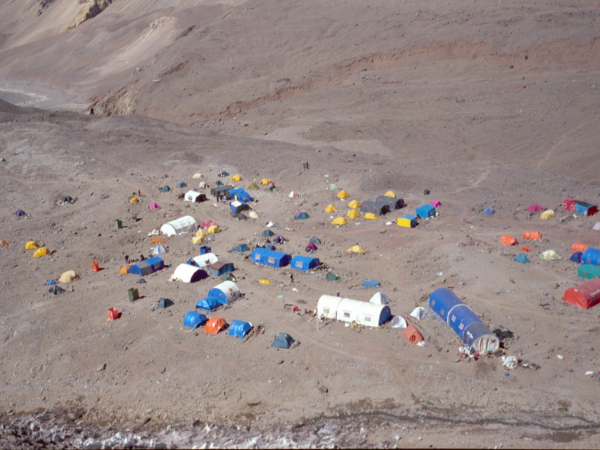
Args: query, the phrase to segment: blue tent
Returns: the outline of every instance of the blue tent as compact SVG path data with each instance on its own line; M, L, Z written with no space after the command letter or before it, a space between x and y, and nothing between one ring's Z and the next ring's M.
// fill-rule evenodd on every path
M378 280L372 280L370 281L364 281L362 284L363 287L374 287L378 286Z
M285 333L280 333L274 340L271 346L271 347L278 348L288 349L292 346L295 341L291 336Z
M269 237L275 235L275 234L272 230L266 229L268 230L263 231L262 236L265 237Z
M205 315L199 313L194 311L189 311L185 316L183 325L190 328L194 329L203 324L208 320Z
M235 270L234 265L233 263L229 262L228 262L219 261L209 266L209 271L210 275L216 276L220 276L225 273L231 272Z
M156 271L164 268L164 261L159 257L154 257L137 263L129 267L129 273L134 274L142 276L148 275Z
M229 329L229 336L233 336L241 338L244 338L246 335L253 327L250 323L236 320L230 324Z
M199 309L207 311L213 311L218 308L222 305L218 298L214 297L206 297L206 298L199 300L196 305L196 309Z
M183 181L181 181L177 183L176 187L178 188L182 188L187 187L187 184Z
M21 210L17 210L15 213L16 216L21 217L28 215L23 211Z
M471 310L471 309L456 296L453 291L447 288L439 288L430 295L429 301L429 305L456 333L468 347L474 347L476 351L483 353L497 350L499 346L499 340Z
M235 201L230 203L230 208L232 212L239 213L248 210L250 210L250 208L246 203L238 202L240 201Z
M426 204L420 206L416 208L416 213L419 218L427 218L435 216L436 212L434 207L430 205Z
M581 263L584 264L600 265L600 250L592 248L588 248L583 254L582 256Z
M56 283L56 281L55 280L51 280L47 282L46 285L55 285Z
M575 263L581 264L582 260L582 257L583 253L581 252L576 252L570 257L570 261L577 262Z
M290 263L291 259L291 255L286 253L269 250L260 248L256 248L252 253L252 261L261 264L273 267L282 267L286 266Z
M170 191L170 187L166 185L162 187L161 191L164 192L168 192Z
M249 247L245 244L238 244L236 248L236 251L239 252L245 252L250 251Z
M515 256L514 260L521 263L529 263L531 262L524 253L519 253L519 254Z
M296 255L292 258L291 263L291 268L299 270L307 271L316 267L320 265L320 262L318 258L300 255Z
M496 212L490 207L488 207L484 209L483 212L484 215L492 215Z
M201 254L211 253L211 247L205 246L201 246L199 250L200 250L200 254L203 255Z

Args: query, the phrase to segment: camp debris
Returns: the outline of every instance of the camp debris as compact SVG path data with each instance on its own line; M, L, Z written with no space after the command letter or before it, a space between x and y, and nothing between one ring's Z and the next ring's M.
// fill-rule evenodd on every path
M262 232L262 236L265 237L270 237L275 235L275 233L271 230L265 230Z
M249 211L251 212L247 215L251 218L254 219L258 219L259 217L259 215L254 211Z
M74 272L73 270L70 270L65 272L59 277L58 282L61 283L68 283L74 280L79 278L79 275Z
M337 225L339 226L348 224L348 222L343 216L339 216L341 217L338 217L331 222L332 225Z
M219 233L221 231L219 227L215 225L213 225L208 228L208 233L213 234Z
M352 200L348 205L349 208L351 208L355 209L360 207L361 205L361 203L356 200Z
M132 196L129 201L131 202L129 203L139 203L139 201L137 197L134 197Z
M235 252L243 253L241 252L246 252L250 251L249 247L245 244L238 244L235 249L237 251Z
M500 243L506 246L511 246L518 245L518 241L513 237L509 235L503 235L500 240Z
M349 197L349 195L344 189L337 194L337 197L340 199L344 199Z
M453 291L447 288L440 288L432 292L429 298L429 305L432 310L441 317L441 319L449 325L468 347L473 349L480 354L484 354L496 351L499 347L500 343L498 337L489 330L474 312L455 295Z
M553 250L547 250L543 252L542 252L540 256L541 260L547 260L552 261L561 259L561 257Z
M541 213L540 218L546 220L555 217L555 214L553 210L548 210Z
M33 241L28 241L25 245L25 249L27 250L36 249L40 246L39 245L37 242Z
M592 230L596 231L600 231L600 222L597 222L592 228Z
M488 207L484 209L483 212L484 215L493 215L495 212L494 208Z
M519 253L519 254L515 256L514 260L520 263L529 263L531 262L524 253Z
M279 334L274 340L271 346L273 348L289 349L293 347L296 341L289 335L285 333L279 333Z
M331 204L327 206L324 211L328 213L335 212L337 211L337 208L333 205Z
M336 184L330 184L328 187L329 190L336 190L338 189Z
M347 252L359 253L363 253L365 252L363 248L358 245L355 245L348 249Z
M184 318L183 326L195 329L207 322L207 319L205 315L194 311L189 311Z
M48 249L44 247L41 247L37 249L33 255L34 258L42 257L48 255L49 253Z
M170 187L167 185L163 186L160 190L164 193L164 192L168 192L170 191Z
M228 331L229 336L237 337L243 339L250 331L253 327L252 323L236 320L234 320L230 325Z

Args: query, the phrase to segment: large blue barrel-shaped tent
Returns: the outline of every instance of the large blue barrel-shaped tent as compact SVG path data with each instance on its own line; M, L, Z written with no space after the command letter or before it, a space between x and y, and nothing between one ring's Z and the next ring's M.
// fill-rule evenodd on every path
M600 250L593 248L588 248L583 254L581 258L581 263L583 264L600 265Z
M437 313L457 334L462 339L465 344L479 353L493 352L499 348L499 340L483 323L471 310L471 309L456 296L453 291L447 288L441 288L436 290L430 295L429 304L433 311Z

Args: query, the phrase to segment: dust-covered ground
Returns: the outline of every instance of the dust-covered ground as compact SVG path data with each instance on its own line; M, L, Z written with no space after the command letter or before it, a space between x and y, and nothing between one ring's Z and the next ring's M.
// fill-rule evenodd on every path
M310 446L442 446L597 447L599 378L584 375L600 368L596 350L599 312L579 309L562 301L564 290L579 283L575 263L568 261L574 241L597 245L596 218L575 217L559 209L563 198L598 199L600 184L529 170L516 164L450 163L344 151L235 137L135 116L99 118L72 113L23 110L2 102L0 129L0 180L3 197L1 238L10 245L0 249L3 294L1 306L3 446L24 445L54 436L68 446L96 445L120 432L125 434L105 445L126 445L119 438L171 445ZM367 301L378 290L390 296L392 313L407 316L415 306L426 306L430 292L442 286L451 287L503 340L508 354L541 367L512 369L507 377L499 357L456 362L459 339L449 327L431 317L414 323L427 339L424 347L411 346L389 323L378 329L351 329L338 322L317 323L308 315L295 314L289 306L311 310L323 293ZM182 329L183 316L219 281L213 277L191 285L168 281L175 267L199 252L189 234L167 238L165 262L172 266L144 278L146 284L137 284L139 276L118 274L126 256L149 255L152 245L147 234L167 221L189 213L200 223L211 218L223 229L208 242L220 259L234 262L243 298L211 314L226 320L247 320L267 331L247 341ZM160 193L158 188L185 180L190 188L198 185L197 172L212 186L221 170L242 176L241 187L266 177L274 181L280 192L251 191L257 200L251 205L261 218L242 221L231 218L228 206L210 201L192 205L176 198L189 188ZM227 252L238 243L260 244L267 221L279 222L276 230L289 240L278 248L300 255L312 235L323 241L316 253L325 269L289 277L291 268L275 269L254 265L245 254ZM391 189L406 201L407 207L374 221L354 219L340 228L329 223L347 212L350 199L365 200ZM433 199L440 200L439 216L410 229L385 224ZM520 247L503 247L498 240L509 233L530 248L531 265L512 261ZM61 286L67 293L51 295L45 282L73 269L82 278ZM279 331L292 335L301 345L288 351L269 348ZM524 211L534 201L556 211L554 219L543 220ZM23 245L33 239L53 253L37 259ZM522 232L539 229L542 241L522 242ZM540 251L556 249L561 261L541 261ZM332 182L351 195L343 202L328 187ZM119 320L107 322L107 310L113 306L124 313ZM176 304L166 310L155 308L160 297L171 298ZM126 292L137 287L142 299L130 304ZM130 204L127 197L140 188L141 203ZM365 289L361 283L377 278L381 287ZM74 204L56 204L65 194L78 199ZM342 278L336 282L325 281L328 268ZM291 220L301 209L311 216L306 221ZM345 251L357 243L365 249L364 255ZM339 209L333 216L323 211L330 203ZM480 214L489 205L497 211L492 217ZM102 271L92 273L91 262L99 261ZM115 230L114 219L123 219L124 228ZM29 214L23 219L13 215L18 208ZM161 208L152 212L147 206L155 200ZM289 199L292 189L303 196Z

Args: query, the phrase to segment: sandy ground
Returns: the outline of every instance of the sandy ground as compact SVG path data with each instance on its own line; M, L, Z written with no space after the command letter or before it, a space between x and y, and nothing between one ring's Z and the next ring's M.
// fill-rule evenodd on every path
M118 431L173 445L272 446L598 447L598 378L584 375L599 368L597 335L600 310L580 310L562 301L564 290L579 283L575 263L568 261L574 241L598 247L597 217L574 217L559 208L565 197L598 202L599 47L597 3L544 1L330 2L119 0L73 29L68 29L88 4L67 0L17 2L0 0L0 224L1 254L0 350L2 446L31 445L8 430L46 428L49 422L70 430L64 446L90 446ZM415 324L426 338L426 347L410 346L395 328L352 330L337 322L317 324L310 316L294 314L289 305L312 310L321 294L335 294L366 301L379 289L391 297L392 313L408 315L415 306L426 306L429 293L440 286L450 287L502 338L508 354L540 366L539 371L520 367L506 375L499 358L456 362L459 340L450 328L431 317ZM171 267L144 278L118 275L126 256L148 255L152 248L147 233L169 220L190 214L199 222L211 218L223 228L209 243L219 258L234 262L243 298L214 315L264 326L266 332L249 341L182 330L182 318L218 282L213 277L195 284L169 283L174 267L199 253L189 234L168 239L165 260ZM280 192L256 191L253 208L261 218L238 222L214 199L194 205L176 199L182 188L160 194L159 187L183 181L194 188L196 171L212 186L221 170L241 175L240 187L263 178L273 179ZM291 269L257 267L245 254L227 253L237 243L258 244L267 221L278 221L277 231L289 239L280 249L301 254L312 235L323 241L317 252L324 268L290 279ZM375 221L356 219L341 228L329 224L353 199L363 201L392 189L408 207ZM442 201L438 216L411 230L384 224L434 199ZM531 264L521 265L513 260L526 230L540 230L543 240L529 243ZM63 286L67 293L54 297L44 283L74 269L82 278ZM278 332L290 333L301 344L288 352L269 348ZM24 246L31 239L50 248L51 255L36 260ZM557 212L549 221L524 211L533 202ZM553 248L563 259L540 261L539 252ZM519 246L508 248L498 242L505 233L518 238ZM333 183L351 193L346 202L326 187ZM124 312L119 321L105 321L110 306ZM143 298L129 304L126 290L136 286ZM162 296L176 303L166 311L155 307ZM141 204L129 204L128 195L141 189ZM379 279L378 289L362 289L363 280ZM342 278L338 283L324 280L329 268ZM74 205L56 204L65 194L78 199ZM366 250L360 256L345 251L357 243ZM301 209L311 216L305 221L291 220ZM59 445L46 435L37 445ZM492 217L480 214L489 205L497 211ZM324 213L327 204L335 204L338 214ZM91 262L98 261L103 271L92 273ZM18 208L29 213L25 219L13 215ZM125 227L116 231L113 220L121 219ZM292 189L303 196L289 199ZM154 200L161 209L147 209Z

